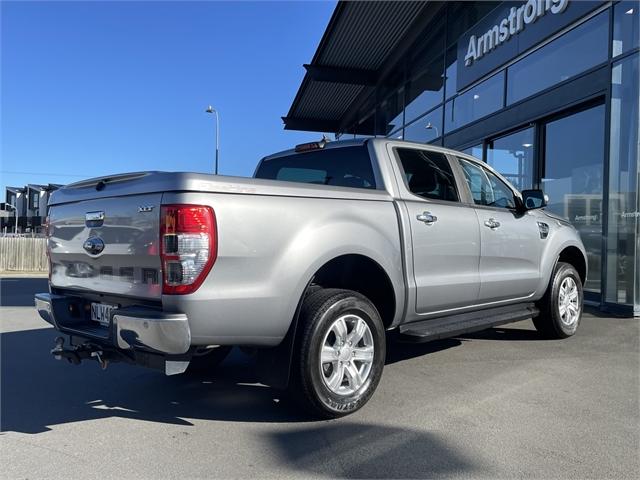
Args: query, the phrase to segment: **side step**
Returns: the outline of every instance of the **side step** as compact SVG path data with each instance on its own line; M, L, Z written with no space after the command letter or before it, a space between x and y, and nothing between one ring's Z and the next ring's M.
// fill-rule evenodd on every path
M535 317L540 313L533 303L528 303L488 309L426 320L400 325L399 330L399 341L418 343L456 336L463 334L482 330L499 325L510 323Z

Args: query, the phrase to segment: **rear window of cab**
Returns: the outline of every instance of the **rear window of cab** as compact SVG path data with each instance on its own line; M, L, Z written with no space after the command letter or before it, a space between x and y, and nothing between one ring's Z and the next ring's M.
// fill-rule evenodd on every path
M255 178L268 179L313 184L368 189L376 189L376 184L370 156L367 147L363 145L322 149L267 159L263 160L255 174Z

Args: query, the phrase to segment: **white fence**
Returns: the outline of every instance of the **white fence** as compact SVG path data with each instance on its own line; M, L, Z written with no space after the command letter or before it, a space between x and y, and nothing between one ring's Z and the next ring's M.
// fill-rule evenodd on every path
M0 272L5 271L19 271L32 272L39 271L46 272L48 268L48 263L46 255L46 238L0 237Z

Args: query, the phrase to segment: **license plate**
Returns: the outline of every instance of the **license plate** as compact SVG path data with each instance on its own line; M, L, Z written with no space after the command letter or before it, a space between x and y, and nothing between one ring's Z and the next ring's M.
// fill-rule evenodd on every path
M99 303L91 303L91 320L99 323L104 326L109 326L110 319L111 313L115 307L114 305L110 305Z

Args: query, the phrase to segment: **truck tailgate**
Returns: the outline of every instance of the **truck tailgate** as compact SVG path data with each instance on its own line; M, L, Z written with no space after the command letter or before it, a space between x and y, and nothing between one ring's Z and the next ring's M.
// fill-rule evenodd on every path
M51 283L53 287L95 292L147 299L160 299L162 291L161 260L159 254L159 221L162 192L135 195L87 199L75 202L51 205L49 212L49 243L51 267Z

